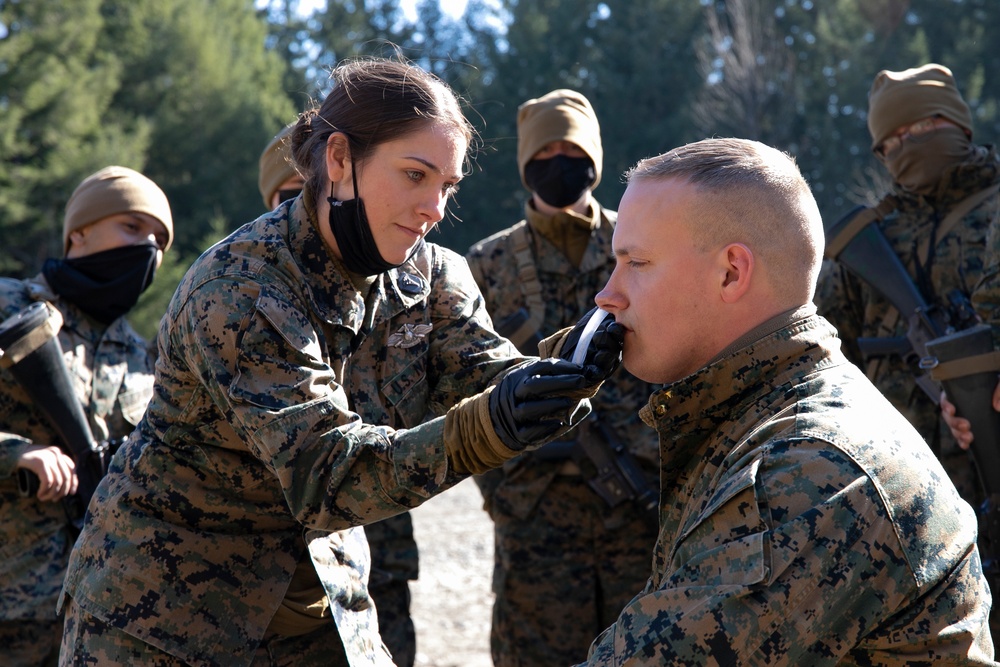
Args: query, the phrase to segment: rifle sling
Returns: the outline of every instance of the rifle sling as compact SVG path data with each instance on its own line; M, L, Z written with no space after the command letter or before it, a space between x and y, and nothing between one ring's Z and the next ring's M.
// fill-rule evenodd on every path
M870 223L881 218L877 208L866 208L858 212L858 213L852 220L847 223L837 236L827 241L826 247L824 252L825 256L831 259L836 259L840 254L861 230Z
M542 287L537 272L531 249L531 238L527 220L522 220L512 228L511 235L514 254L518 270L518 278L529 316L518 328L506 337L521 350L523 344L539 333L544 322L545 306L542 296ZM613 228L616 222L616 213L598 210L597 215L604 215Z
M932 379L938 382L954 379L989 371L1000 371L1000 351L993 351L986 353L965 357L945 362L940 362L930 369L930 375Z
M936 237L938 241L944 239L952 230L959 221L989 197L1000 192L1000 183L996 183L963 199L946 216L938 229ZM923 241L918 252L918 257L925 259L929 256L930 237L926 237Z
M20 362L27 356L41 347L51 339L57 335L63 324L63 320L61 312L44 301L49 312L49 318L42 324L16 341L13 345L0 351L0 367L8 368Z
M523 220L512 228L512 239L514 254L518 269L518 278L529 316L526 321L507 337L519 348L539 331L544 321L545 307L542 295L542 289L533 258L531 253L530 240L527 222Z

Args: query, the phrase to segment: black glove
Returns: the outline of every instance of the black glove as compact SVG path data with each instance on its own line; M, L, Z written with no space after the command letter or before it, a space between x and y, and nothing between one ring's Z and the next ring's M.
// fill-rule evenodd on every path
M608 313L597 329L589 344L583 364L585 373L591 384L603 381L612 375L621 363L624 338L624 328L614 320L614 316ZM571 361L581 336L588 322L598 308L594 307L582 318L567 335L559 355L561 359Z
M580 366L557 359L531 361L509 372L491 392L489 406L492 425L500 440L510 449L520 451L541 446L561 432L567 430L581 421L590 413L590 400L573 397L593 383L582 374Z

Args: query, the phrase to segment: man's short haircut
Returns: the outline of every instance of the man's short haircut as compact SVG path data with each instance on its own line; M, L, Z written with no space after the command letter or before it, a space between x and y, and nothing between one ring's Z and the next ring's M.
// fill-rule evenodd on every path
M678 179L683 180L712 195L692 226L695 242L705 249L741 242L751 249L777 294L797 302L789 306L799 305L812 299L821 264L824 245L824 232L820 212L808 185L791 156L757 141L733 138L712 138L681 146L661 155L641 160L625 174L626 181ZM805 281L791 279L800 275Z

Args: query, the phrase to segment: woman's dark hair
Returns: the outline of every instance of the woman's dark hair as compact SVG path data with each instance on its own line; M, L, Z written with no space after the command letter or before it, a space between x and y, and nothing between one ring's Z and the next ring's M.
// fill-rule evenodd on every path
M338 131L347 135L351 157L355 165L362 165L380 144L397 139L439 121L452 124L466 139L471 148L475 131L462 112L457 96L448 85L431 73L401 60L378 58L365 58L348 61L337 66L330 75L335 85L320 106L303 112L291 134L292 157L314 193L324 192L330 185L326 182L325 159L326 145L331 134Z

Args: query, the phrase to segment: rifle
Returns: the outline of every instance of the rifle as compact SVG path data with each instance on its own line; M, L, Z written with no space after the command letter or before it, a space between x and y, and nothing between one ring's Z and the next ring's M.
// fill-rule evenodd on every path
M106 470L111 443L95 441L81 403L75 392L57 335L62 322L60 313L43 302L35 302L0 323L0 365L8 369L24 389L35 406L39 408L59 437L58 446L75 461L78 483L78 494L62 500L68 519L76 529L80 529L89 502ZM38 490L37 476L23 469L18 469L19 492L25 498Z
M1000 563L997 557L1000 546L1000 486L994 478L1000 466L1000 414L993 409L991 399L998 380L997 372L985 369L997 367L997 353L994 349L992 327L983 323L977 325L930 341L927 345L928 356L922 360L923 367L928 369L933 379L940 382L958 412L970 421L975 438L970 447L985 498L979 509L980 519L988 550L983 556L983 569L989 579L994 594L1000 594Z
M576 427L577 445L572 451L574 458L586 474L591 466L596 469L593 475L588 475L587 484L612 509L625 502L633 502L641 513L655 525L659 523L658 513L659 497L657 490L651 486L635 458L601 421L593 413Z
M991 326L980 323L966 296L955 290L947 295L950 305L947 310L928 304L914 283L871 215L861 226L857 224L858 213L857 208L827 230L828 247L836 248L830 255L879 293L909 321L906 338L861 338L857 341L865 356L897 354L920 370L915 373L917 383L937 405L943 389L956 408L957 413L970 421L975 438L970 449L986 499L979 508L980 522L988 551L983 554L983 567L994 591L1000 591L1000 561L996 558L1000 547L1000 483L994 473L1000 469L1000 415L992 407L991 397L997 384L1000 356L994 349Z

